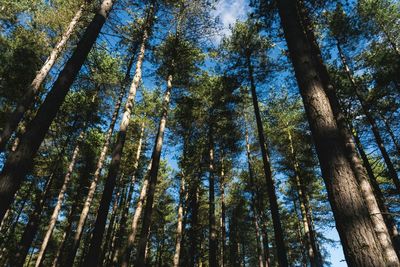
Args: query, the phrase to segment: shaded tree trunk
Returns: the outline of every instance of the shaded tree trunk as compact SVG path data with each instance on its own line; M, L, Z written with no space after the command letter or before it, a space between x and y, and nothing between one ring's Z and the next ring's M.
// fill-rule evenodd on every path
M271 165L268 153L267 145L265 140L264 131L261 118L258 102L255 83L253 75L253 69L249 55L247 58L248 76L251 86L251 92L254 111L255 114L259 141L263 162L264 173L266 181L269 201L270 204L271 214L274 230L278 261L281 267L288 266L287 256L286 249L284 241L284 236L282 228L281 221L279 213L279 209L273 177L272 176Z
M41 68L37 73L34 79L27 90L20 102L5 123L2 133L0 135L0 152L4 151L8 141L22 119L25 113L33 103L41 85L42 85L45 79L72 35L76 28L78 23L82 16L83 11L86 5L87 4L82 4L78 10L75 14L59 41L56 45L51 52L49 56Z
M153 206L154 196L158 178L158 173L163 142L169 108L170 98L172 87L172 82L173 76L170 74L167 79L167 88L163 99L161 119L159 125L152 154L152 161L151 168L149 172L149 186L147 195L146 200L146 205L144 211L142 223L142 227L138 244L136 257L135 266L144 266L145 262L144 257L146 249L147 238L149 234L150 229Z
M31 168L35 155L60 107L64 101L65 97L97 38L101 29L104 24L113 5L113 0L103 0L99 10L87 28L79 42L74 52L59 75L56 81L40 107L35 117L26 128L26 132L22 135L17 149L9 154L8 158L0 175L0 199L3 199L0 203L0 220L2 220L6 211L12 203L16 192L19 189L24 178Z
M178 220L177 225L176 236L175 251L173 259L173 267L179 267L179 264L181 252L181 245L183 233L183 209L185 194L185 178L183 174L181 174L180 189L180 200L178 210Z
M67 188L71 179L80 150L80 146L82 141L83 141L85 134L83 130L78 138L77 144L74 150L68 167L67 172L64 177L63 184L57 198L57 201L52 214L50 218L49 224L48 224L46 233L43 240L35 263L35 267L41 266L46 250L57 221L59 214L61 210Z
M225 266L226 240L226 226L225 222L226 218L225 219L226 215L225 194L225 175L224 164L224 160L222 157L221 161L221 165L220 186L220 192L221 212L220 224L221 238L221 251L220 266L223 267Z
M347 61L340 44L338 41L337 47L342 64L345 72L360 103L363 111L365 115L373 133L375 140L383 158L387 168L389 176L392 180L396 188L398 194L400 194L400 181L396 171L384 144L383 138L382 137L378 126L374 117L369 109L365 100L363 94L353 76L352 71L347 63Z
M218 249L217 238L217 231L215 211L215 173L214 150L214 142L212 130L211 128L209 131L209 180L208 178L209 186L209 211L208 215L209 237L209 250L208 254L209 258L209 267L218 267L217 254Z
M325 72L315 45L308 38L306 30L302 28L301 13L298 9L296 2L287 0L278 0L278 6L282 24L297 79L316 147L329 198L335 218L337 228L342 241L345 256L349 265L362 266L368 266L372 265L383 266L388 263L398 266L398 259L386 261L388 252L390 259L393 255L391 244L383 249L380 244L380 240L377 236L374 228L375 224L369 213L368 206L364 200L366 183L360 183L363 192L359 192L359 178L356 172L355 162L356 158L347 147L348 138L344 138L338 115L339 111L336 98L328 85L329 78ZM369 196L368 201L374 201Z
M101 247L108 211L120 166L121 159L126 138L126 135L137 89L142 75L142 66L145 54L146 46L153 21L154 13L154 6L151 6L149 16L143 32L142 42L137 60L135 75L132 82L127 101L126 99L125 109L120 126L116 142L112 154L112 159L109 167L109 171L106 179L105 188L103 193L98 211L95 225L88 254L84 262L84 265L91 266L96 266L99 264L97 255L101 254Z

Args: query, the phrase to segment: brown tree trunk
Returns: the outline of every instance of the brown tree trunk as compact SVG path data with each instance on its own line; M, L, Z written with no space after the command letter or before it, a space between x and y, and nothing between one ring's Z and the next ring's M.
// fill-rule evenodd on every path
M105 225L110 204L117 177L120 167L120 163L126 138L126 135L137 89L142 75L142 66L144 59L147 41L149 36L149 32L151 29L155 12L155 8L152 4L149 11L149 16L144 29L139 54L137 60L135 75L132 82L127 101L126 99L125 109L120 126L116 142L112 154L112 158L103 193L97 215L96 221L88 254L84 262L84 265L91 266L96 266L99 264L97 256L100 254Z
M132 202L132 195L134 190L134 186L136 181L136 174L139 164L142 151L143 142L144 138L145 128L144 122L142 122L141 128L141 132L136 153L133 173L130 183L127 200L126 201L125 206L122 212L122 216L120 222L120 228L117 234L117 240L116 249L115 253L113 257L113 264L116 265L118 264L118 261L121 257L121 240L126 234L126 223L129 211L131 200ZM134 230L134 235L136 235L136 230L137 222L139 218L135 211L134 219L137 216L136 223L134 223L132 233ZM147 184L140 194L143 201L147 190ZM141 207L138 213L140 215L141 213ZM138 206L144 203L139 203ZM129 241L129 236L128 239Z
M209 258L209 267L218 267L217 254L218 249L217 238L217 231L215 211L215 173L214 150L214 141L213 136L212 129L210 129L209 136L209 180L208 178L209 186L209 211L208 215L209 237L209 250L208 254Z
M339 53L340 58L342 62L343 67L355 93L361 105L363 111L366 116L367 120L370 125L376 142L381 153L387 168L389 176L392 180L396 188L397 191L400 195L400 181L396 171L384 144L383 139L380 133L379 128L374 117L371 113L364 99L362 92L359 87L353 76L352 71L347 63L347 61L342 49L339 43L337 43L337 46Z
M78 249L87 217L88 217L90 208L93 200L100 176L107 154L114 129L117 120L123 97L124 97L125 89L121 87L121 91L117 101L116 102L111 120L100 155L97 162L96 169L85 200L73 239L72 245L70 250L67 254L67 257L64 266L72 266ZM127 74L126 76L128 77L132 64L129 64Z
M391 127L388 121L382 113L379 113L379 115L381 119L384 123L386 130L388 133L392 141L392 142L396 149L397 154L400 158L400 143L398 142L396 137L395 134L391 128Z
M41 68L37 73L34 79L30 85L22 99L8 119L5 123L2 133L0 135L0 152L4 151L8 141L22 119L26 111L27 111L34 101L34 99L38 92L40 87L45 79L58 58L71 36L75 30L78 23L82 15L84 9L86 5L82 4L79 9L75 14L71 21L66 30L59 41L53 49L50 54L46 61Z
M288 266L288 264L284 239L284 234L282 228L279 212L279 208L276 193L273 177L272 176L271 165L268 153L267 145L265 141L264 131L261 118L258 102L255 83L254 81L252 63L251 65L250 57L247 58L248 73L249 79L251 86L251 92L254 111L255 114L259 140L261 151L263 161L264 173L266 181L272 219L274 230L278 261L280 267Z
M83 130L78 138L77 144L74 150L68 167L67 172L64 177L63 184L57 198L57 201L52 214L50 218L49 224L48 224L46 233L43 240L35 263L35 267L41 266L46 250L57 221L64 199L67 188L71 179L80 150L80 146L82 141L83 141L85 134Z
M81 68L87 56L95 42L111 10L113 4L113 0L103 0L101 7L87 28L79 42L74 52L59 75L56 81L40 107L35 117L26 128L26 132L22 135L17 149L9 154L8 158L0 175L0 199L3 199L0 203L0 220L2 220L5 213L12 203L15 195L26 175L32 167L33 159L48 130L73 82Z
M183 233L183 207L185 195L185 179L183 174L181 174L180 191L180 200L178 210L178 220L177 225L176 236L175 251L173 259L173 267L179 267L179 263L181 252L181 244Z
M339 110L332 89L328 87L327 79L317 53L316 46L308 38L306 30L302 28L302 23L296 1L284 0L278 0L278 6L281 20L295 72L315 143L329 198L335 218L336 224L342 243L348 264L356 266L385 266L389 265L398 266L398 259L387 261L387 252L393 256L390 248L391 244L383 250L380 244L380 238L377 237L369 210L365 201L365 184L360 183L363 193L359 189L359 178L355 172L354 156L346 147L348 139L344 138L341 127L338 123L338 114Z
M190 246L189 251L190 258L189 261L189 267L195 267L198 261L199 256L199 247L198 242L200 235L198 229L199 228L198 223L199 201L200 198L199 193L199 184L198 179L200 182L201 176L201 172L202 171L198 170L199 174L190 185L190 192L189 196L191 197L189 204L190 209L191 213L191 221L190 223L191 227L189 233Z
M144 266L145 262L144 257L146 249L147 238L149 234L150 227L153 208L154 196L158 178L158 173L163 142L167 119L169 108L170 98L172 87L172 82L173 76L170 74L167 79L167 88L163 99L161 119L159 125L152 154L152 161L151 168L149 172L149 185L143 217L142 227L138 244L136 257L135 266Z
M301 178L300 167L297 161L296 153L294 148L292 135L289 128L287 131L290 150L292 160L293 168L295 172L295 182L296 188L299 198L300 210L304 232L304 237L307 253L311 266L318 267L322 266L322 263L319 258L319 253L317 247L317 242L316 237L313 230L311 217L312 217L310 210L310 205L303 179Z
M141 190L138 201L132 221L130 232L128 237L127 244L123 247L121 255L121 267L125 267L129 266L131 253L134 246L135 241L138 228L139 219L142 214L144 204L145 204L147 192L148 192L149 180L149 176L147 173L143 181ZM149 163L148 168L148 172L151 170L152 166L152 159Z
M224 267L226 262L225 263L226 243L226 224L225 222L226 218L226 214L225 193L225 175L224 164L224 160L222 157L221 161L221 165L220 186L220 193L221 213L220 223L221 243L220 267Z

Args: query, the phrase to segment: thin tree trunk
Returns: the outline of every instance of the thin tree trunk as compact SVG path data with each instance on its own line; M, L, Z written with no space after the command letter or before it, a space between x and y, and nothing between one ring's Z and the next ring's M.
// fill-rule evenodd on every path
M126 234L126 223L132 198L134 187L136 180L136 172L137 172L142 152L143 140L144 140L145 126L143 121L141 127L141 132L136 153L133 174L130 183L127 199L125 206L123 210L120 224L120 228L117 235L118 242L116 246L116 250L113 259L113 264L116 265L122 254L120 254L121 250L121 240ZM147 191L147 186L142 190L141 194L143 201ZM135 226L134 224L132 228L136 230L132 230L132 232L135 231L134 235L136 235L136 231L137 223L139 217L137 217ZM140 209L139 216L141 213L141 207ZM138 206L144 204L138 204ZM135 216L137 216L135 210Z
M82 237L83 231L95 193L103 166L105 161L110 144L114 129L118 116L125 90L122 85L120 94L116 102L111 120L100 155L97 162L96 169L93 176L93 179L90 185L79 219L72 243L71 248L69 252L64 266L72 266L77 252L79 247L80 241ZM129 64L126 77L130 76L129 75L132 64Z
M167 88L164 97L162 107L162 112L158 130L156 137L152 155L152 161L151 168L149 172L149 186L147 195L146 200L146 205L144 211L142 223L142 227L138 244L137 251L135 266L144 266L144 256L146 248L147 238L149 233L151 221L153 206L154 196L158 178L158 173L163 142L169 108L170 98L172 87L172 82L173 76L170 74L167 79ZM125 267L124 265L121 266Z
M381 153L385 163L387 167L388 173L394 184L398 193L400 194L400 181L396 171L384 144L383 139L380 133L379 128L365 101L359 86L355 80L352 73L342 49L339 43L337 43L337 47L342 64L348 78L351 83L353 89L361 105L363 111L370 125L376 142Z
M297 157L294 148L292 135L289 129L287 131L291 157L293 160L293 166L295 173L295 182L296 188L299 198L300 210L304 232L306 249L307 249L307 254L310 261L310 266L320 267L322 263L321 262L318 256L317 241L314 232L312 231L310 207L309 200L305 188L304 182L301 178L300 167L297 161Z
M130 259L131 253L133 248L137 233L139 220L143 210L143 207L145 203L149 185L149 175L146 174L143 181L141 190L138 201L132 221L130 232L129 236L128 237L127 244L123 247L121 255L121 267L125 267L129 266ZM152 166L152 160L151 160L148 166L148 172L151 170Z
M198 240L199 236L198 229L198 222L199 200L199 185L198 181L193 181L191 184L190 196L192 197L190 202L191 218L191 228L189 233L190 237L189 239L190 241L190 254L189 267L195 267L197 263L199 257ZM201 172L199 169L199 176L201 176ZM198 180L200 180L200 177L197 177Z
M2 220L6 211L13 202L15 194L20 187L22 182L32 166L34 158L51 124L63 102L71 86L96 40L111 10L113 4L113 0L103 0L101 7L87 28L79 42L74 52L59 75L56 81L40 107L35 117L28 125L25 133L21 136L19 145L15 151L10 153L0 175L0 210L0 220Z
M214 142L213 138L212 129L210 129L209 138L209 177L208 182L209 180L209 211L208 215L209 237L209 250L208 254L209 258L209 267L218 267L217 254L218 249L217 236L217 231L215 211L215 173L214 150Z
M350 266L384 266L388 265L398 266L398 259L386 261L387 253L392 257L394 253L391 244L383 249L380 244L380 240L376 234L371 216L365 200L371 201L371 198L365 199L365 183L360 183L363 192L359 192L359 178L356 173L355 156L346 147L348 139L344 138L338 116L339 110L332 89L328 85L329 77L323 71L324 67L320 61L317 46L307 39L307 31L302 28L302 23L296 1L286 0L278 0L278 7L282 24L301 93L316 147L329 198L335 218L336 224L343 246L346 259Z
M253 74L253 68L249 57L247 57L248 77L251 84L251 92L254 111L256 119L257 128L258 132L258 137L263 161L264 173L266 181L272 219L274 230L278 261L281 267L288 266L287 255L284 238L279 211L279 209L273 177L272 176L271 165L268 153L267 145L265 141L264 131L261 118L258 102L255 84Z
M108 211L120 166L121 159L126 138L126 135L130 120L130 118L138 85L141 79L142 73L142 66L144 59L147 41L149 36L149 32L151 29L155 12L155 8L153 4L149 11L149 17L144 29L141 45L137 61L135 75L132 82L127 101L126 99L125 109L120 126L115 146L112 153L112 158L102 197L98 211L95 226L93 232L90 248L83 265L90 266L95 266L99 265L97 255L100 254L102 242Z
M34 101L35 97L38 93L40 87L44 81L53 66L75 30L78 23L82 16L83 11L86 5L87 4L82 4L71 21L66 30L59 41L53 49L50 54L46 61L41 68L37 73L34 79L30 85L22 99L15 109L6 122L0 135L0 152L4 151L8 141L22 119L26 111L27 111Z
M178 210L178 220L177 225L176 236L175 251L173 259L173 267L178 267L181 253L181 244L183 233L183 209L185 190L185 178L183 174L181 175L180 190L180 200Z
M221 253L220 266L223 267L225 266L226 240L226 226L225 222L226 218L225 219L226 215L225 194L225 177L224 162L224 158L222 158L221 161L221 165L220 186L220 192L221 212L220 224L221 238Z
M396 149L396 151L399 157L400 157L400 143L398 142L396 137L393 131L390 126L388 121L382 113L379 113L379 115L381 119L384 123L386 130L390 136L392 142Z
M41 266L46 250L57 221L65 196L66 191L72 176L78 156L79 155L81 142L83 141L85 134L83 130L78 138L77 144L74 150L68 167L67 172L64 177L63 184L57 198L57 201L50 219L45 236L43 240L35 263L35 267Z

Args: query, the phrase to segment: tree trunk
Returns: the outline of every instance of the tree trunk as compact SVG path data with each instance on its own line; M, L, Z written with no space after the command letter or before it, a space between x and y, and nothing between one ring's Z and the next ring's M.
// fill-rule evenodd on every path
M29 252L29 248L30 248L35 237L39 226L40 220L40 216L44 207L44 203L49 199L50 195L50 189L54 180L54 174L53 172L47 180L42 193L37 196L35 200L34 209L32 213L29 217L29 219L16 249L16 252L12 258L10 258L11 265L16 267L23 266L27 256Z
M21 136L19 145L15 151L10 153L0 175L0 199L3 199L0 203L0 220L2 220L5 213L12 203L16 192L20 187L25 176L29 171L32 166L33 160L50 126L65 98L72 84L97 38L111 10L113 4L113 0L103 0L101 7L87 28L76 48L73 54L64 67L46 98L40 107L35 117L29 124L25 133Z
M316 51L316 45L311 43L305 31L302 27L302 23L296 1L284 0L278 0L278 7L291 58L313 136L329 198L335 218L337 228L342 241L345 257L350 266L385 266L389 265L398 266L398 259L386 262L386 251L392 258L391 244L383 250L374 228L374 224L370 215L367 205L364 201L364 192L359 192L359 183L353 160L348 160L355 156L346 149L346 140L343 136L342 130L337 120L338 110L332 90L326 81L325 74L321 71L324 67L318 59L319 55ZM365 184L360 184L361 187L365 189Z
M261 118L258 102L255 84L253 74L253 69L250 58L248 55L247 59L248 73L249 79L251 86L251 92L254 111L256 119L257 128L258 132L258 136L263 162L264 173L266 181L272 219L274 230L276 247L277 251L278 262L281 267L288 266L287 256L282 227L279 213L279 209L273 177L272 176L271 165L268 153L267 145L265 141L264 131Z
M392 142L396 149L397 154L400 158L400 143L398 142L396 137L395 134L391 128L391 127L388 121L382 113L379 113L379 115L381 119L384 123L386 130L388 133L392 141Z
M319 258L317 246L317 242L316 237L313 230L311 217L312 217L310 210L310 205L304 181L301 177L300 168L297 158L296 153L294 148L292 135L289 128L287 131L290 150L291 155L293 168L295 172L295 182L296 188L299 198L300 210L304 232L304 237L307 253L311 266L318 267L322 266L322 262Z
M54 229L64 200L65 194L73 172L75 167L76 162L80 151L80 146L82 141L83 141L85 134L83 130L78 138L77 144L73 152L67 171L66 175L64 177L63 184L57 198L57 201L50 219L45 236L43 240L35 263L35 267L38 267L42 265L42 263L48 243L49 242Z
M153 206L154 196L158 178L158 173L163 142L166 124L168 115L173 76L170 74L167 79L167 89L164 96L162 107L162 112L158 130L153 150L152 157L152 161L151 168L149 172L149 186L147 195L146 200L146 205L144 210L142 226L137 251L135 266L144 266L144 256L146 248L147 238L149 233L151 221Z
M221 237L221 253L220 266L223 267L225 266L225 262L226 244L226 224L225 222L226 218L226 214L225 193L225 175L224 164L224 160L222 157L221 161L221 165L220 186L220 191L221 211L220 225Z
M345 55L338 41L337 46L342 64L346 74L359 101L361 105L363 111L366 116L367 120L371 127L375 140L384 160L385 164L386 164L389 176L392 180L396 188L398 194L400 194L400 181L396 171L384 144L383 139L380 133L379 128L374 117L371 113L364 99L362 92L359 87L353 76L352 72L348 64Z
M141 156L145 130L144 121L141 126L141 132L136 153L134 168L128 192L127 200L124 208L122 212L122 215L120 223L120 228L117 235L117 240L116 249L115 253L113 257L113 264L116 266L119 260L123 254L120 254L121 250L121 240L126 234L126 223L133 194L134 190L134 186L136 181L136 172L137 172ZM147 184L140 194L143 201L147 190ZM133 226L134 230L134 235L136 235L136 228L139 217L137 217L136 222ZM135 211L134 218L141 214L141 207L139 212L137 216ZM143 203L137 205L143 205Z
M112 154L112 158L102 197L98 211L95 225L88 254L84 262L84 265L89 266L95 266L99 265L97 255L100 254L102 241L108 212L117 177L120 167L120 163L126 138L126 135L137 89L142 75L142 66L144 59L147 42L152 25L154 14L155 13L154 6L151 6L148 20L144 29L141 45L137 61L135 75L132 82L127 101L126 99L125 109L120 126L116 142Z
M196 180L190 184L190 193L191 199L189 203L191 214L191 223L190 221L191 226L189 234L190 245L189 252L190 258L189 263L189 267L196 267L198 262L199 254L198 242L199 236L198 228L199 228L198 224L199 202L200 197L199 194L199 182ZM199 177L195 177L200 181L201 177L201 172L199 169Z
M215 173L214 150L214 141L212 131L210 128L209 137L209 177L208 182L209 180L209 211L208 215L209 237L209 250L208 254L209 258L209 267L218 267L217 254L218 249L217 238L217 231L215 211Z
M75 14L63 35L60 40L56 45L51 52L49 56L41 68L37 73L34 79L30 85L22 99L5 123L2 133L0 135L0 152L5 151L6 145L14 131L16 130L19 123L22 119L25 113L33 103L36 96L38 92L40 87L58 58L73 33L82 15L84 9L86 5L82 4L79 9Z
M123 97L124 97L125 89L122 85L120 94L116 102L111 120L100 155L97 162L96 169L93 176L93 179L90 185L81 213L73 239L71 248L67 255L66 261L64 266L72 266L82 237L83 229L84 228L95 193L103 166L106 158L110 143L114 130L115 125L117 120ZM130 76L129 75L132 64L129 64L126 77Z
M128 237L127 244L123 247L121 255L121 263L122 261L121 267L125 267L129 266L130 258L132 249L133 249L138 227L139 220L143 210L143 206L144 206L146 200L146 196L148 192L149 180L149 175L146 174L143 181L141 190L138 201L132 221L130 233ZM149 163L148 168L148 172L151 170L152 166L152 159Z
M177 225L176 236L175 251L173 259L173 267L179 267L179 263L181 251L181 244L183 233L183 208L185 192L185 179L183 174L181 175L180 192L180 200L178 210L178 220Z

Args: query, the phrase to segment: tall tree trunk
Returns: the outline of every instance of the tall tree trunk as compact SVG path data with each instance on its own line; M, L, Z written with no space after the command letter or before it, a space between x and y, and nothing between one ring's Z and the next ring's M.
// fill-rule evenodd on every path
M122 212L122 216L120 222L120 228L117 234L117 241L115 254L113 257L113 265L117 265L118 261L121 257L122 254L120 254L122 248L121 247L122 239L126 234L126 224L128 216L129 210L132 200L132 196L134 191L134 187L136 180L136 172L137 172L142 152L143 140L144 140L145 126L143 121L141 127L141 132L136 153L133 174L130 182L127 199L124 208ZM147 190L147 186L145 186L140 195L143 201ZM136 225L133 225L133 228L137 229L136 228L137 223L136 221ZM137 214L141 215L141 211ZM134 235L136 235L136 230L135 231ZM138 204L138 206L144 204ZM139 217L137 217L137 221L138 220ZM135 215L136 217L136 210Z
M78 23L81 17L86 4L82 4L78 10L75 14L70 23L63 34L61 38L51 52L49 56L41 68L37 73L34 79L27 90L20 102L5 123L2 133L0 135L0 152L4 151L8 141L22 119L26 111L27 111L34 101L34 99L38 92L40 87L58 58L71 36L75 30Z
M169 108L170 98L172 87L172 82L173 76L170 74L167 79L167 88L164 97L162 107L162 112L158 130L156 137L154 146L152 154L152 161L151 168L149 172L149 186L147 195L146 200L146 205L144 211L142 223L142 227L138 244L136 257L135 266L145 266L144 257L146 248L147 238L149 234L150 227L153 207L154 196L158 178L158 173L163 142Z
M209 211L208 215L209 237L209 250L208 254L209 258L209 267L218 267L217 254L218 249L217 236L217 231L215 209L215 173L214 150L214 141L213 136L212 129L210 129L209 136L209 180L208 178L209 186Z
M131 253L133 248L137 233L139 220L143 210L143 207L145 203L149 185L149 176L147 173L143 180L142 186L138 201L132 221L131 227L127 242L125 246L123 247L121 255L121 267L125 267L129 266L130 259ZM152 159L149 163L148 168L148 172L151 170L152 166Z
M35 200L34 209L32 213L29 217L29 219L19 242L16 249L16 252L10 260L13 266L18 267L23 266L27 256L29 252L29 248L30 248L35 237L39 226L40 220L40 216L44 207L44 203L50 198L50 189L54 180L54 173L52 173L47 180L42 193L37 196Z
M77 144L74 150L68 167L67 172L64 177L63 184L57 198L57 201L52 214L50 218L49 224L48 224L46 233L43 240L35 263L35 267L41 266L47 246L49 242L57 221L65 196L66 191L69 183L71 179L80 150L80 146L82 141L83 141L85 134L83 130L78 138Z
M287 256L282 227L279 213L279 209L273 177L272 176L271 165L268 153L267 145L265 141L264 131L261 118L258 102L255 83L253 75L253 68L251 62L250 56L247 57L248 76L251 86L251 92L258 133L258 136L263 162L264 173L266 181L272 219L274 230L276 247L277 251L278 262L281 267L288 266Z
M253 213L253 217L256 235L257 248L259 264L259 267L264 267L264 260L266 264L265 267L269 267L269 259L266 257L264 245L260 234L262 230L261 230L259 225L260 213L257 206L256 201L256 191L254 181L254 175L251 160L251 155L249 137L247 126L246 127L245 135L246 147L246 151L247 159L250 184L251 196L251 209ZM247 123L247 116L244 117Z
M383 114L379 112L379 115L385 126L386 130L388 133L392 141L393 145L394 145L398 156L400 157L400 143L398 142L395 134L391 128L391 127L387 119Z
M181 252L181 244L183 233L183 207L185 195L185 179L184 174L181 174L180 189L180 200L178 210L178 220L177 225L176 236L175 251L173 259L173 267L179 267L179 263Z
M198 240L199 238L198 228L199 228L198 224L199 202L200 197L199 194L199 183L200 182L196 181L201 179L201 172L199 169L199 177L190 183L190 194L191 198L189 204L190 209L191 213L191 220L190 224L191 226L189 233L190 246L189 251L190 258L189 261L189 267L195 267L197 263L199 256Z
M297 156L294 147L292 135L289 128L287 131L290 151L291 157L293 161L292 163L295 174L295 182L296 188L299 198L300 210L304 232L306 249L307 249L307 255L309 259L311 266L318 267L322 266L322 263L318 254L317 243L316 237L313 230L311 216L310 205L304 181L301 177L300 168L299 164L297 161Z
M390 235L398 257L400 257L399 252L400 254L400 238L397 227L391 212L385 204L385 198L380 188L375 176L371 165L369 162L368 157L363 147L359 137L355 129L350 124L350 128L353 129L353 134L356 145L368 175L370 183L373 188L374 193L376 197L378 205L383 217Z
M2 220L5 213L12 203L16 192L20 187L25 176L29 171L32 166L33 160L50 126L65 98L73 82L81 68L87 56L95 42L104 24L113 5L113 0L103 0L99 10L87 28L79 42L74 52L59 75L56 81L40 107L35 117L26 128L26 132L22 135L17 149L9 154L8 158L0 175L0 199L3 199L0 203L0 220Z
M105 161L110 144L116 122L118 118L119 111L121 106L125 91L124 85L123 85L119 96L116 102L110 124L98 159L95 172L94 171L93 179L90 185L79 219L73 239L70 251L67 253L67 257L64 266L72 266L77 252L78 250L83 231L95 193L103 166ZM131 69L132 64L129 64L128 67L126 77L128 77Z
M116 142L112 154L112 159L109 168L109 170L99 208L89 250L83 265L92 266L96 266L99 264L97 256L100 254L105 225L110 204L117 177L120 167L120 163L126 138L126 135L130 120L130 118L138 85L141 79L142 73L142 66L144 59L147 41L148 41L149 33L152 27L155 11L154 5L152 5L149 10L149 16L143 31L143 35L140 49L137 60L135 75L132 82L127 101L126 99L125 109L120 126Z
M221 165L220 186L220 192L221 212L220 224L221 240L221 253L220 258L221 256L220 262L220 266L223 267L225 266L226 240L226 224L225 222L226 218L226 214L225 193L225 177L224 162L224 158L222 158L221 161Z
M345 56L339 42L337 42L337 48L339 52L340 59L341 59L344 70L359 101L362 109L365 115L373 133L374 137L382 156L387 167L388 173L394 184L398 193L400 194L400 181L396 171L384 144L383 139L380 133L380 131L375 119L365 101L363 94L353 76L353 73L348 64Z
M342 241L346 259L349 265L360 266L370 266L374 265L381 266L389 265L398 266L398 259L391 259L395 254L390 243L383 250L380 244L381 238L378 238L374 228L375 224L370 214L366 201L373 201L369 195L364 201L366 183L360 183L363 192L359 192L359 178L356 173L354 161L357 157L346 148L348 139L343 137L342 129L337 116L339 112L337 101L332 93L332 88L328 88L329 77L324 73L315 44L308 40L307 31L303 28L296 1L284 0L278 0L278 6L281 20L297 79L316 147L329 198L335 218L337 228Z

